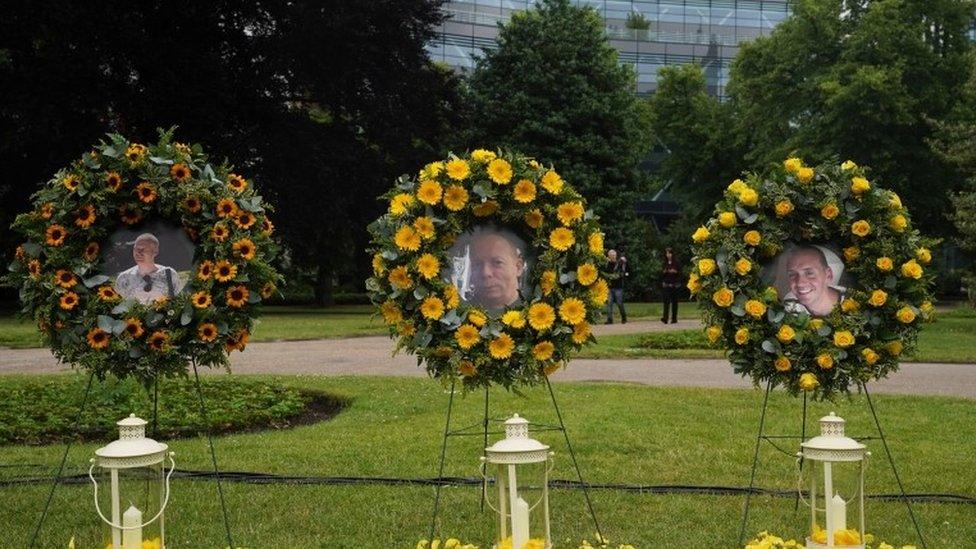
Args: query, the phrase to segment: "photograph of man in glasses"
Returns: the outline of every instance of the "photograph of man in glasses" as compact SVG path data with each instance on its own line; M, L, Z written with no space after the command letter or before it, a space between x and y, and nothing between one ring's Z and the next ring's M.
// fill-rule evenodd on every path
M160 247L159 240L152 233L142 233L132 243L132 257L135 262L134 266L118 274L115 281L115 288L124 299L133 298L144 304L148 304L160 298L174 298L182 289L184 283L173 268L156 264L154 259L159 255Z

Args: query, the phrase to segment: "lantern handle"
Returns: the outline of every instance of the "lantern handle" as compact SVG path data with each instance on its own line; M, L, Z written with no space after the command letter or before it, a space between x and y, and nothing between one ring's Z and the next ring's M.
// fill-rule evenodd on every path
M491 510L497 513L499 512L498 509L494 508L491 503L491 499L488 495L487 490L488 479L486 473L487 463L483 457L481 463L479 466L479 470L481 474L482 478L485 482L482 485L482 492L483 498ZM506 516L510 516L507 513Z
M140 529L156 521L163 513L167 505L170 494L170 478L175 470L175 463L173 459L173 452L169 452L169 457L171 467L165 479L165 497L160 509L157 514L147 521L140 525L132 526L124 526L118 525L105 517L100 508L98 500L98 484L93 475L93 470L95 466L95 461L93 458L89 471L89 476L94 485L94 500L97 513L104 522L113 528L121 530L131 530Z
M868 463L868 459L867 458L871 455L870 452L865 452L864 457L862 461L862 469L861 473L862 475L866 472ZM861 490L860 487L853 494L851 498L845 500L845 504L849 504L857 498Z
M801 467L802 454L798 453L798 456L795 462L797 466L797 491L798 497L807 507L811 507L814 511L821 512L826 512L826 508L818 508L815 501L809 502L803 497L803 492L802 465Z
M549 456L547 460L547 465L546 478L548 483L548 478L554 467L553 457L555 452L550 452ZM545 497L545 492L539 498L529 509L529 511L533 511L543 501Z

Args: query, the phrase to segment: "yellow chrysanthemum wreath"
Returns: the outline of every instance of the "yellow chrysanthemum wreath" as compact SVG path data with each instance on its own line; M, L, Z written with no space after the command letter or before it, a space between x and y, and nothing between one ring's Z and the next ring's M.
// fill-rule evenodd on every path
M885 377L897 368L900 354L914 350L920 322L931 317L933 310L929 289L932 277L924 272L932 257L926 242L913 227L907 210L895 193L880 188L867 178L867 170L851 161L808 167L799 158L790 158L766 176L751 174L731 184L716 207L716 215L693 233L694 268L687 286L697 298L710 343L724 346L737 373L751 376L755 383L770 381L793 392L812 391L819 398L850 391L850 386ZM800 245L834 245L852 282L829 313L815 318L802 307L787 307L775 288L764 283L761 270L791 242Z
M603 262L603 237L595 217L586 208L584 199L553 169L512 151L476 150L469 155L452 157L426 165L415 179L403 176L384 198L389 201L389 211L371 225L374 276L366 284L400 349L416 354L432 376L446 382L460 378L465 389L496 383L508 387L537 383L566 363L572 352L593 339L590 330L609 294L608 283L598 274ZM461 300L457 289L441 275L448 261L447 252L460 234L486 224L506 228L524 237L536 257L522 301L495 312Z
M158 143L143 145L114 134L59 172L33 195L34 211L19 215L12 227L27 238L18 248L6 282L19 288L23 314L34 320L58 359L99 375L134 376L145 383L161 376L185 375L190 359L204 366L227 366L227 352L244 349L259 303L275 293L279 277L270 263L276 254L267 208L249 180L230 171L228 166L211 166L200 146L171 142L171 132L161 132ZM193 269L183 290L173 298L146 304L121 297L102 270L102 251L112 233L121 228L138 230L145 222L165 221L181 227L195 248Z

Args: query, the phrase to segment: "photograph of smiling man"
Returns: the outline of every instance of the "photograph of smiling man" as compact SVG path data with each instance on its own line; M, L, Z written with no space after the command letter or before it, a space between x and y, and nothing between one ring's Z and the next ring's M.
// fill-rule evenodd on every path
M787 312L806 313L816 317L827 316L842 300L850 284L849 277L845 275L844 265L835 251L828 245L810 245L789 243L784 251L774 258L772 262L764 268L763 277L766 283L775 287Z

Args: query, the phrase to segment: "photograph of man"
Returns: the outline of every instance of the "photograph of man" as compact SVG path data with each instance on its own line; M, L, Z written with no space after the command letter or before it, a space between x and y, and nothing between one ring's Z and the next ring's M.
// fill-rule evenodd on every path
M124 299L133 298L144 304L150 303L161 297L174 298L182 289L184 283L173 268L156 264L154 259L159 255L160 247L159 240L152 233L142 233L132 243L132 257L135 262L134 266L118 274L115 281L115 288Z
M473 303L484 307L490 311L499 311L521 299L521 287L526 271L525 242L511 231L488 226L477 226L469 233L461 236L448 253L453 259L453 269L449 279L457 287L462 298Z
M784 297L785 309L789 312L806 312L815 317L827 316L843 298L845 288L838 285L843 266L836 254L819 246L796 246L789 250L786 262L786 275L789 291ZM831 256L828 262L828 252Z

